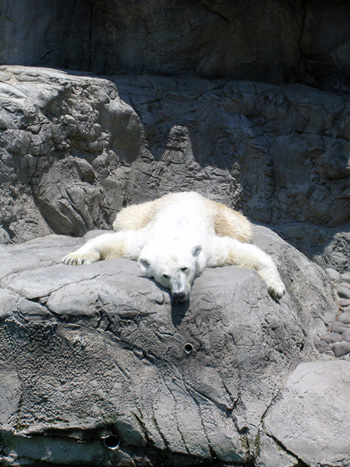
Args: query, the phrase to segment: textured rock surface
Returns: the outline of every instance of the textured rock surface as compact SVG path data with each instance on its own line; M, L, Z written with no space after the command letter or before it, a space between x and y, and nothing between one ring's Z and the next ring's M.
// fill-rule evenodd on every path
M193 465L197 461L241 465L256 458L261 466L297 465L299 450L281 448L277 435L264 429L263 418L288 376L300 362L320 357L312 344L334 320L338 308L331 299L331 287L326 273L266 228L256 227L256 243L274 256L288 292L279 303L272 300L258 276L252 271L232 267L209 269L195 281L189 306L171 308L168 292L148 279L140 277L136 262L119 259L78 267L69 267L59 262L63 256L83 241L72 237L50 236L16 245L1 246L0 350L1 354L0 399L4 401L0 416L2 465L38 465L39 460L52 464L120 465L129 458L138 459L139 465ZM104 445L115 446L119 443L119 449L113 450ZM270 408L268 413L269 421L274 419Z
M289 293L278 303L273 302L255 273L234 268L208 270L196 281L189 308L171 309L168 293L139 275L136 263L120 260L72 269L60 264L61 257L81 241L70 237L50 236L20 245L23 241L51 233L81 235L94 228L108 228L123 205L154 198L169 191L192 189L244 211L254 221L269 225L320 265L337 270L331 274L341 296L347 297L349 271L350 241L350 199L349 2L325 0L236 2L222 0L172 1L61 0L15 1L2 0L0 7L0 63L68 68L115 75L104 79L47 69L2 66L0 72L0 244L16 243L0 247L0 464L6 466L42 465L147 466L191 465L202 462L220 466L250 464L266 467L349 465L348 426L349 361L307 363L295 368L299 362L317 358L350 360L349 313L346 297L339 302L342 312L337 323L331 287L324 273L291 247L261 227L257 242L276 257Z
M72 75L54 70L19 67L1 67L0 72L0 151L0 179L2 191L0 201L1 238L3 242L22 241L52 232L61 234L82 235L89 229L110 227L116 213L123 205L154 198L169 191L194 189L212 198L243 210L252 220L271 225L283 236L323 266L335 267L340 272L347 270L350 251L349 209L350 205L349 178L349 142L350 100L341 95L321 92L301 85L277 86L257 83L197 80L149 77L118 77L106 79Z
M349 392L345 389L350 383L350 362L341 361L335 362L324 362L301 363L288 379L285 386L265 416L264 422L267 432L285 448L292 452L308 466L348 466L350 462L350 449L348 439L350 411L350 399Z
M345 0L332 1L302 0L291 2L272 0L258 2L251 0L234 2L227 0L200 0L195 2L183 0L155 0L147 1L131 0L127 3L110 0L83 0L72 1L37 0L34 9L30 0L3 0L1 4L1 14L0 63L58 67L112 74L129 73L145 73L172 76L194 75L209 78L219 77L277 83L286 82L304 82L328 88L348 88L350 75L349 46L350 37L347 19L350 13L349 3Z

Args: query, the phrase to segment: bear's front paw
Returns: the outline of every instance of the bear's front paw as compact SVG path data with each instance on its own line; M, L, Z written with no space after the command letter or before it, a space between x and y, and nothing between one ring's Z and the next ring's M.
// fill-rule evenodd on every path
M281 298L285 293L285 287L283 283L280 279L276 279L267 282L267 286L269 294L275 299L277 300Z
M70 253L64 257L62 261L66 264L69 265L76 265L89 264L98 261L100 258L100 254L95 250L91 250L83 252L79 250L76 251L71 253Z

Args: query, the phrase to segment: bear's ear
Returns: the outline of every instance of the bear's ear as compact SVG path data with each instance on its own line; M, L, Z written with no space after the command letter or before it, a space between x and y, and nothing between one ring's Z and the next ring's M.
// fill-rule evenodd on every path
M199 245L197 245L192 248L191 252L193 256L194 257L198 257L202 250L202 247Z
M138 264L140 265L142 273L146 275L150 275L150 270L151 264L149 260L143 257L141 257L140 259L139 257Z

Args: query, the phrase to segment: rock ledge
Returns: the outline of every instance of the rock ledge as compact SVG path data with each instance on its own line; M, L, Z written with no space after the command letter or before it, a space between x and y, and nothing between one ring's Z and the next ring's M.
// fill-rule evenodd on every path
M326 273L266 228L255 227L256 243L275 257L288 293L278 303L272 300L258 276L252 271L232 267L208 269L195 282L190 303L186 306L171 308L169 293L150 280L140 276L137 264L125 259L106 261L80 267L68 267L60 262L62 257L81 243L82 239L53 235L16 245L2 246L3 270L1 274L0 338L1 356L0 397L3 402L0 423L2 465L155 465L245 465L249 462L265 467L296 466L301 461L311 465L329 465L336 447L342 456L337 465L346 467L349 454L349 445L342 437L318 456L315 445L328 437L334 440L335 428L332 424L323 438L315 437L311 453L285 438L285 430L300 440L300 429L294 423L303 408L290 406L288 396L304 390L296 376L302 371L311 396L313 376L327 380L327 391L317 393L317 401L305 398L306 409L313 413L307 436L314 436L312 428L324 419L324 404L328 406L327 413L342 407L344 434L348 428L348 403L329 397L333 390L345 395L347 388L339 375L347 374L350 362L330 360L316 352L313 341L323 335L334 320L338 310L332 298L332 288ZM283 413L283 431L276 428Z

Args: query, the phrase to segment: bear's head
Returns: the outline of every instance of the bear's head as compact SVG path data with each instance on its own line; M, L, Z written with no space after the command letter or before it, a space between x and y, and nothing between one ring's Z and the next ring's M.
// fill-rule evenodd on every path
M138 261L141 268L142 273L148 277L153 277L159 284L168 289L170 289L174 303L187 301L189 299L192 286L195 278L200 272L201 268L198 260L203 248L199 245L184 249L177 241L171 244L163 245L148 244L142 251Z

